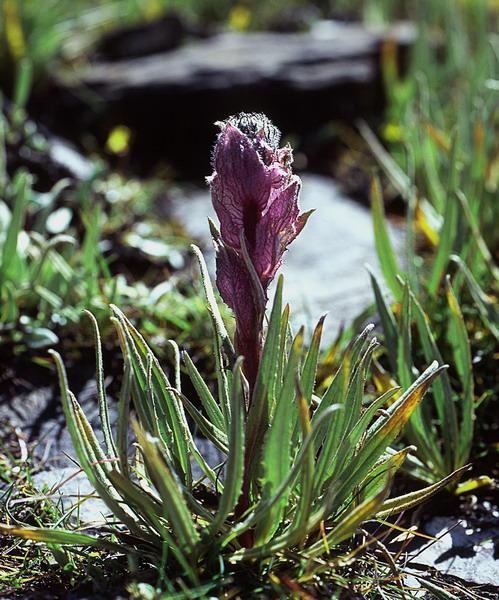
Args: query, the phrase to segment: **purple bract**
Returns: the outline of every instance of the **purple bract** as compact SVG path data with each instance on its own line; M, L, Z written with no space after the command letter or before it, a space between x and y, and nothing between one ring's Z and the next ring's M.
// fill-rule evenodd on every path
M245 372L251 385L255 379L260 356L263 319L269 285L281 264L284 251L300 232L310 214L300 214L298 202L301 180L291 171L292 153L290 146L278 149L280 133L264 115L242 113L219 124L221 130L215 146L213 161L214 173L208 178L214 207L220 222L220 234L215 240L217 255L217 284L223 299L234 312L236 320L236 347L239 354L245 356Z

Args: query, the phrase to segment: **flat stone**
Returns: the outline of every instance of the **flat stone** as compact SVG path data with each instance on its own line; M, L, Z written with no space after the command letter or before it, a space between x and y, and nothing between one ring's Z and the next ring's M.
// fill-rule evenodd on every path
M80 507L76 513L83 522L99 522L109 511L102 502L95 497L95 492L84 474L78 467L78 460L62 409L58 386L54 379L54 385L47 385L46 381L47 374L33 369L33 381L29 383L11 376L8 384L0 387L0 420L23 435L32 455L43 470L35 475L34 480L35 486L41 490L44 485L54 491L55 499L60 498L64 510L69 510L82 499ZM68 370L69 383L84 413L102 445L103 441L97 397L97 390L93 365L88 364ZM223 462L225 457L212 443L203 438L196 438L196 445L209 466L215 468ZM108 404L111 426L114 432L117 416L117 406L115 401L111 398ZM202 479L203 473L193 458L191 462L194 480Z
M100 500L84 472L76 467L67 467L43 471L33 477L34 486L40 491L44 490L47 495L55 502L60 501L62 509L67 513L71 511L71 518L85 524L100 525L106 522L106 518L112 514L104 502Z
M71 519L82 524L95 526L102 525L112 514L107 506L99 497L83 471L77 467L73 466L51 468L37 473L33 478L34 485L41 493L42 489L53 501L61 503L61 508L67 513L71 513ZM213 468L217 467L226 457L208 440L201 438L196 438L196 445L206 461ZM193 480L202 479L203 474L197 463L192 459ZM68 456L76 457L74 450L68 449Z
M15 392L11 395L0 392L0 419L19 429L26 437L35 458L45 464L48 469L65 467L72 463L67 456L75 458L75 453L62 409L57 382L52 386L45 385L39 387L34 385L32 389L24 389L20 386L11 385ZM100 438L99 421L99 415L96 384L93 371L89 369L84 373L88 377L84 382L70 381L73 390L91 426L96 429ZM110 412L112 423L116 417L115 403L111 403Z
M400 24L389 27L368 28L360 24L330 22L326 28L323 24L309 33L247 33L223 32L209 39L189 43L172 52L152 54L148 56L110 63L100 62L81 70L79 76L88 85L116 92L133 88L163 86L172 92L176 89L225 89L235 86L257 85L262 81L268 83L276 81L291 88L320 88L331 85L334 81L357 80L363 81L373 77L373 70L365 60L377 55L382 42L387 39L406 45L414 41L414 28L408 24Z
M409 555L410 563L416 563L432 567L444 574L454 576L466 581L482 585L498 586L499 578L499 514L496 513L488 524L478 523L472 519L458 519L445 516L437 516L428 521L423 529L424 533L438 538L436 542L430 542Z
M301 209L305 211L315 208L316 212L312 215L303 231L290 247L285 256L282 271L285 278L284 295L291 308L295 327L306 322L309 333L322 314L328 312L324 336L326 340L331 341L342 325L347 325L373 302L371 284L365 265L369 264L375 272L379 272L379 265L375 249L371 214L369 210L344 195L338 185L332 179L322 176L306 174L302 176L303 185L300 200ZM208 216L217 222L207 189L188 192L181 191L173 200L173 214L181 221L192 236L203 243L207 262L214 275L214 257L207 222ZM397 253L402 253L404 235L402 230L390 225L391 236Z
M248 33L222 32L210 38L192 41L170 51L115 61L95 62L75 70L54 75L54 87L33 103L33 109L55 133L78 139L91 133L103 146L114 126L125 125L132 131L126 166L140 173L149 173L159 164L166 162L180 178L198 178L208 173L210 151L215 134L214 122L239 112L264 112L285 132L294 135L299 141L299 148L311 162L320 160L321 131L334 120L349 122L381 114L385 101L380 55L383 44L387 39L397 44L402 64L405 51L414 41L416 33L412 25L402 23L387 27L367 27L358 23L320 22L307 33Z

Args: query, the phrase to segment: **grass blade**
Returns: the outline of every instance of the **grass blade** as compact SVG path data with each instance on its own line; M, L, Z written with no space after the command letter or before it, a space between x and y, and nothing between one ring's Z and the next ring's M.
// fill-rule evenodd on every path
M110 457L117 457L117 452L111 430L107 401L104 382L104 372L102 352L102 347L99 329L97 321L94 316L90 311L85 310L84 312L91 322L93 331L96 357L96 377L98 397L100 420L107 452Z
M378 418L377 422L368 430L366 442L363 447L349 464L336 476L343 481L336 500L338 506L342 504L356 486L360 485L369 471L375 464L384 451L399 436L433 380L437 377L443 368L434 362L401 397L386 410L387 415Z
M0 532L4 535L10 535L38 542L42 542L50 544L54 544L76 546L88 546L106 550L113 552L124 553L124 546L116 544L100 538L77 532L60 529L39 528L35 527L19 527L0 524Z
M381 509L377 514L377 518L385 518L390 516L410 509L425 501L438 492L446 487L455 485L460 478L462 474L469 470L470 466L464 466L436 483L416 491L400 496L386 500L382 504Z
M391 243L388 231L385 214L380 183L378 179L374 177L371 183L371 192L370 192L372 211L376 250L383 274L390 290L396 300L400 301L402 293L401 287L397 276L401 274L397 259Z
M262 480L263 498L269 498L273 496L281 483L286 477L289 471L291 460L291 438L294 416L296 412L296 406L294 402L295 394L295 383L298 376L299 363L303 342L304 333L302 328L295 337L290 353L283 384L277 403L276 410L265 440L262 457L264 475ZM255 544L261 543L269 539L279 526L287 496L287 493L269 514L267 519L263 519L258 525L255 534Z
M480 286L471 272L463 261L458 256L455 255L451 256L451 260L456 263L463 273L470 293L476 304L485 326L489 328L491 332L498 341L499 339L499 311L496 305L489 299Z
M230 451L228 455L226 474L224 482L224 490L220 499L217 513L210 529L211 534L216 533L223 524L228 515L232 512L237 503L242 490L244 467L244 419L245 415L244 404L244 395L242 389L242 376L241 371L242 359L238 358L235 364L231 398L232 405L231 410L231 428L229 436L229 444Z
M198 395L202 405L209 419L216 427L222 431L225 431L225 423L223 415L210 390L196 367L187 352L183 352L182 355L183 360L191 381Z
M397 324L392 312L386 302L377 279L372 271L368 268L369 273L375 297L376 306L380 317L384 335L385 345L393 372L397 372L397 350L399 337L397 329Z
M465 323L459 304L449 280L447 278L447 298L450 311L450 317L448 327L448 338L452 348L454 361L462 387L461 418L459 437L459 458L460 464L464 464L469 458L473 437L475 413L474 384L471 351Z

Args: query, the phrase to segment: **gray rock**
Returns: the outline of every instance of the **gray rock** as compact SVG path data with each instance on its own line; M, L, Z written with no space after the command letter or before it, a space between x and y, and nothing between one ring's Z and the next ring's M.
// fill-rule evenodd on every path
M74 179L85 180L90 179L96 170L95 165L89 160L81 154L67 141L53 135L49 140L48 149L48 153L50 158L61 170L65 169Z
M152 54L148 56L110 63L101 62L90 66L79 72L85 84L117 93L127 89L160 86L170 91L188 88L192 90L215 89L228 89L235 86L257 85L263 81L268 84L274 81L291 88L321 88L347 80L362 81L372 79L374 72L370 59L376 55L382 42L389 38L403 45L411 44L415 37L415 29L408 24L400 24L387 28L367 28L361 24L328 22L307 33L245 33L225 32L208 39L187 44L173 52Z
M300 148L312 162L324 160L318 132L334 120L349 121L381 114L385 101L380 55L383 42L389 39L397 43L402 59L415 38L415 27L402 23L391 27L369 28L359 24L324 22L307 33L243 33L227 32L183 45L173 51L117 61L97 62L72 71L70 77L58 75L49 102L57 104L56 118L49 116L55 111L43 111L45 123L58 133L74 136L93 134L104 141L114 125L126 125L133 133L128 156L130 167L141 173L150 173L161 161L166 161L180 177L197 178L208 173L210 151L215 135L214 122L241 111L266 113L282 130L300 138Z
M43 491L56 502L60 502L61 507L64 512L71 515L71 520L87 525L97 526L105 523L107 518L113 514L99 497L84 472L74 465L66 467L58 467L38 472L33 478L34 485L39 491ZM199 450L209 465L214 468L224 461L224 455L206 439L198 438L196 443ZM203 474L197 463L193 459L192 464L194 481L202 478ZM74 451L69 452L69 456L74 456Z
M43 471L34 476L33 481L36 488L45 491L49 497L56 502L60 501L62 510L66 513L70 512L72 521L77 520L83 524L91 524L97 526L106 522L106 517L111 514L108 508L103 501L99 499L95 491L84 472L74 466Z
M424 527L424 533L438 538L436 542L426 544L409 556L410 564L415 563L430 566L447 575L452 575L469 582L484 585L496 586L499 581L499 557L497 553L497 547L499 543L499 513L495 510L495 525L476 524L472 519L468 520L438 516L431 519Z
M13 427L18 427L27 437L30 444L37 444L32 447L34 457L46 465L48 469L63 467L73 464L67 456L76 457L63 413L57 386L38 386L34 385L32 389L17 389L15 394L11 395L0 390L0 419L8 423ZM72 381L74 391L90 423L96 430L100 438L99 415L97 400L96 383L94 377L94 370L89 370L87 364L87 369L80 369L85 378L84 382ZM110 412L112 423L116 417L116 408L113 402L110 407Z
M328 312L325 330L325 339L331 341L342 325L347 325L373 301L369 277L364 265L369 264L375 272L379 270L374 241L370 211L344 195L334 181L326 177L308 174L302 177L303 183L300 203L302 210L316 209L300 236L295 240L286 254L282 271L285 278L284 294L291 307L294 326L306 322L309 333L321 315ZM207 190L195 190L186 195L184 191L173 200L173 210L175 217L181 221L193 237L203 242L208 264L214 274L214 257L206 218L216 219ZM403 246L403 232L392 226L391 232L394 245L400 254Z

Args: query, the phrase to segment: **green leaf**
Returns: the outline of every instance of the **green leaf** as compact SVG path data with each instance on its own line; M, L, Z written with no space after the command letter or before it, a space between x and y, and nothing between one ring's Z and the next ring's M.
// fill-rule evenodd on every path
M15 82L13 103L16 110L19 111L25 109L27 103L29 98L33 76L33 65L31 60L25 55L17 64L16 80Z
M34 286L34 291L38 294L41 299L48 303L51 308L58 310L62 309L64 304L63 299L54 292L47 288L40 285Z
M28 202L28 191L30 188L31 177L24 171L18 171L12 184L14 197L14 205L11 218L2 250L2 254L0 268L0 285L4 283L6 279L12 279L14 282L19 277L23 262L21 256L17 253L18 239L19 235L22 230L26 213L26 206Z
M221 543L222 547L226 546L245 531L267 518L270 512L281 500L283 495L287 495L295 480L302 469L304 463L308 456L311 444L313 444L323 423L331 417L333 413L339 409L337 405L329 407L323 412L318 420L312 425L312 429L309 435L305 439L295 460L292 467L272 497L267 499L262 498L253 511L247 516L245 520L237 524L222 538ZM250 555L245 554L247 551L237 554L232 555L231 559L238 560L260 556L267 556L268 552L272 553L273 542L255 548L249 551ZM283 548L287 545L285 540Z
M385 342L385 345L393 372L397 372L397 352L399 336L398 334L396 322L392 312L386 302L378 282L373 272L368 268L375 297L376 305L382 324Z
M410 509L427 500L439 491L449 486L454 486L460 478L462 474L471 468L468 466L464 466L449 475L436 483L426 487L407 494L386 500L382 503L381 510L377 512L377 518L385 518L390 516Z
M108 474L112 467L107 461L91 428L81 408L68 388L67 377L61 357L57 352L50 350L49 352L54 359L58 374L63 408L69 432L81 466L96 491L114 515L122 522L127 525L131 532L141 538L154 542L154 537L148 534L142 526L140 516L132 513L126 505L122 504L122 499L108 478Z
M129 428L132 370L129 359L125 359L124 369L122 383L119 396L118 414L117 425L117 450L121 472L126 475L129 475L129 464L128 459L129 437L128 433Z
M347 394L352 392L351 382L352 372L359 374L359 363L366 354L368 347L368 337L374 326L370 323L349 347L331 383L321 399L312 419L312 423L321 416L322 412L334 404L342 408L319 433L317 446L322 447L315 470L315 490L316 496L320 494L330 474L346 429L346 424L351 417L347 403ZM358 395L362 379L357 378L356 390ZM359 405L357 399L357 411Z
M413 381L412 370L412 349L411 326L412 319L411 310L411 299L407 282L404 285L400 315L399 334L399 342L397 348L397 371L400 384L405 388L409 388Z
M307 549L307 556L319 556L327 552L327 548L333 547L337 545L341 542L353 536L356 532L358 528L364 521L373 517L389 493L389 484L383 490L374 496L367 499L362 502L357 506L347 511L346 516L341 519L333 528L331 532L327 534L326 538L327 544L322 540L317 542Z
M461 465L456 463L458 456L457 447L459 436L457 417L454 401L452 397L452 391L447 371L443 371L440 378L435 380L432 391L444 443L445 467L446 473ZM435 358L439 363L444 363L433 335L429 319L411 290L411 301L418 331L425 358L428 362ZM425 420L428 435L435 439L438 437L431 418Z
M380 346L375 337L373 338L363 353L358 363L353 369L353 375L351 378L347 392L345 403L348 408L346 412L346 417L344 421L342 437L348 433L361 414L364 388L374 351Z
M180 356L180 352L179 348L177 344L174 340L170 339L168 342L173 351L174 359L174 387L180 394L181 390L181 379Z
M191 381L200 399L202 406L213 425L214 425L223 432L225 428L225 423L223 415L210 390L206 384L203 378L187 353L183 351L182 357Z
M478 220L469 205L469 203L465 195L461 190L456 190L456 196L459 201L471 232L471 237L484 261L493 277L499 282L499 269L495 264L494 259L483 237ZM456 263L462 262L459 257L451 256L450 259L454 261L457 257Z
M110 479L123 496L128 504L135 507L150 523L153 528L157 530L168 545L168 548L193 581L197 581L197 576L182 551L175 542L171 534L166 527L166 523L162 517L163 511L161 504L154 498L138 485L117 471L111 471L109 475Z
M471 351L465 323L460 307L449 280L447 278L447 298L450 311L450 316L448 326L448 338L452 348L455 366L463 389L461 405L461 421L459 435L459 456L460 464L464 464L468 460L472 447L475 413L474 384Z
M307 525L312 508L313 502L315 459L315 450L314 445L312 442L306 451L304 463L301 472L301 476L298 505L294 517L292 525L292 531L296 531L300 538L304 541L307 533ZM297 391L298 412L300 417L302 440L306 439L312 431L309 410L309 401L299 385Z
M325 315L320 318L320 319L315 329L304 363L301 375L300 383L303 395L309 405L311 401L312 395L314 389L321 339L324 325Z
M209 311L214 323L217 335L221 338L223 347L230 361L234 362L235 358L234 349L219 310L216 301L208 270L202 254L199 248L195 245L191 245L191 248L196 256L199 264L203 286L205 293Z
M25 332L23 336L23 340L29 348L34 349L46 348L47 347L58 343L59 339L55 333L47 328L39 327L30 328L25 326Z
M403 171L391 155L383 146L373 132L365 122L361 121L358 125L361 134L371 150L374 156L380 164L387 175L398 192L406 199L413 193L414 188L409 177Z
M144 392L147 388L146 371L147 362L151 361L151 370L152 384L160 413L165 418L160 420L159 425L165 424L168 428L162 434L162 438L166 446L170 448L175 456L182 474L189 482L191 478L191 467L189 457L189 449L192 435L189 429L182 404L179 399L173 392L170 383L159 362L150 349L144 339L123 314L116 306L111 305L111 309L121 324L127 340L130 358L134 371L135 377L134 381ZM138 398L142 403L142 414L150 414L153 407L149 406L146 395ZM150 430L154 431L156 424ZM152 414L150 419L154 420Z
M352 453L353 453L369 426L377 412L383 407L387 405L394 395L399 392L400 388L396 387L387 391L375 400L365 409L356 422L347 433L342 445L343 445Z
M345 408L345 417L342 421L340 430L338 433L338 444L330 454L323 448L318 462L322 469L321 458L326 462L326 468L324 475L319 471L324 479L322 486L327 486L356 450L356 444L365 431L361 430L364 420L361 415L364 388L373 352L379 345L374 337L363 351L350 379L344 402ZM368 410L366 417L370 420ZM371 405L374 414L375 410Z
M187 505L182 490L165 458L162 454L159 447L159 440L141 429L139 425L135 424L134 430L149 474L162 500L164 515L174 530L178 543L186 558L190 557L190 563L195 561L195 549L199 539L199 535L193 523L191 513Z
M458 229L458 223L460 214L459 203L455 195L455 191L457 183L457 135L454 134L450 161L449 180L447 187L447 195L443 217L443 224L441 229L439 242L428 285L428 290L431 296L435 297L437 293L447 265L454 246Z
M102 352L102 347L99 329L97 321L94 316L90 311L84 310L86 316L90 319L94 336L96 359L96 375L99 410L101 425L108 455L111 457L117 457L117 452L111 430L104 380L104 372Z
M391 243L388 231L384 209L381 187L378 179L374 177L371 184L371 201L376 250L383 274L390 290L396 300L400 301L402 294L401 287L397 276L401 274L397 259Z
M218 392L219 400L225 423L225 430L229 430L230 416L230 400L229 385L227 379L227 370L232 368L236 358L232 342L229 336L217 305L208 271L201 251L196 246L191 245L199 264L201 276L210 315L212 322L214 334L215 354L215 363L218 386ZM220 235L214 224L209 220L210 229L215 243Z
M190 415L203 435L208 439L214 443L216 447L226 454L229 452L229 445L228 436L211 421L202 414L199 411L190 401L187 397L180 393L179 397Z
M487 326L496 339L499 340L499 311L497 307L487 296L476 280L475 278L464 262L458 257L458 256L454 255L450 259L457 264L463 273L468 286L468 288L476 304L486 328Z
M417 406L407 426L407 438L416 445L420 454L424 459L425 463L435 466L441 473L444 469L442 456L440 451L438 438L434 430L430 411L421 411L421 406ZM399 329L400 333L400 338L398 350L398 377L403 387L407 389L411 386L413 380L412 347L412 337L411 333L412 319L412 307L410 290L407 281L404 286Z
M364 445L350 463L342 471L335 476L341 480L335 505L340 506L354 490L356 486L360 485L369 471L373 468L379 458L390 444L398 437L421 400L431 383L439 374L443 368L435 362L429 367L403 395L386 410L386 415L380 417L369 429L366 436L366 441Z
M284 350L282 343L282 337L283 333L281 329L283 277L280 275L275 294L261 360L253 394L248 412L246 431L247 431L247 442L246 455L252 457L253 463L250 467L251 471L258 468L259 459L257 451L269 426L269 421L274 405L279 367L280 355Z
M0 287L0 298L2 306L1 310L0 319L1 323L10 323L16 321L18 316L17 297L17 289L13 282L7 281Z
M289 472L291 461L291 438L294 414L296 414L296 406L294 402L295 394L295 383L298 376L298 372L304 333L302 327L296 336L293 342L284 378L284 382L277 403L276 410L265 440L262 456L264 474L262 478L262 498L268 498L272 497ZM268 518L259 522L255 534L255 543L261 543L268 540L278 528L282 517L288 495L284 495L281 500L269 514Z
M392 454L386 455L380 460L366 478L362 485L362 497L366 498L374 496L383 490L393 478L395 474L405 461L407 456L411 451L415 450L415 446L409 446L401 450Z
M242 359L238 358L235 365L233 375L231 401L231 426L228 445L229 449L224 486L224 490L220 498L218 510L210 529L211 534L216 533L227 517L234 509L241 493L244 473L244 436L245 412L241 370L242 366Z
M121 545L110 542L101 538L97 538L89 535L71 531L65 529L29 527L19 527L2 524L0 524L0 533L4 535L9 535L26 539L38 542L43 542L49 544L55 544L75 546L88 546L121 553L125 552L125 548Z
M275 384L275 393L271 396L272 404L270 407L270 413L272 416L275 406L275 399L277 391L280 389L283 379L283 375L287 362L287 350L292 339L289 325L290 309L289 304L286 304L282 312L279 335L280 337L280 341L278 349L278 355Z

